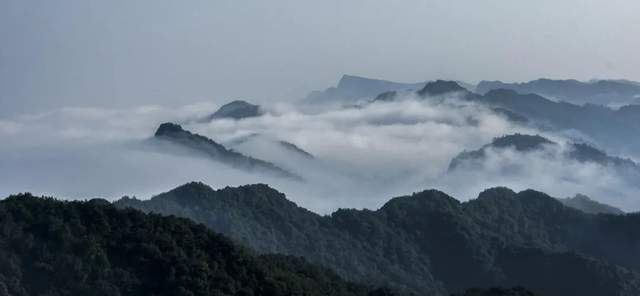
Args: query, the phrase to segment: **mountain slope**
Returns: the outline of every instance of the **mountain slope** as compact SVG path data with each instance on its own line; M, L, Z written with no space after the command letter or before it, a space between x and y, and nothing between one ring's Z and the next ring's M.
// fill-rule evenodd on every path
M559 199L564 205L580 210L586 213L595 214L608 214L621 215L625 213L621 210L612 206L595 201L586 196L581 194L578 194L573 197Z
M287 200L284 195L264 185L254 185L214 190L203 184L190 183L146 201L124 199L115 203L120 207L133 207L148 211L189 217L263 252L279 252L304 257L314 263L329 267L351 280L388 285L404 290L439 295L462 290L467 287L512 286L523 285L545 295L565 295L571 288L576 295L635 295L640 292L640 275L630 269L640 269L639 234L628 235L628 231L640 225L640 216L591 216L566 207L556 200L540 192L526 191L517 194L509 190L498 189L485 191L477 200L461 203L439 191L431 190L392 199L377 211L363 210L339 210L328 216L320 216L304 209ZM542 272L550 277L534 276L534 272Z
M172 123L164 123L159 126L154 136L154 139L171 143L199 154L232 167L250 171L254 171L270 173L277 176L301 180L299 176L293 174L271 163L258 159L247 156L226 148L222 145L203 136L186 131L179 125Z
M0 200L0 295L238 295L393 295L389 290L372 291L363 286L343 281L331 271L313 266L298 258L275 255L256 255L198 224L181 218L149 215L133 210L118 210L106 201L94 200L87 202L64 202L24 194Z

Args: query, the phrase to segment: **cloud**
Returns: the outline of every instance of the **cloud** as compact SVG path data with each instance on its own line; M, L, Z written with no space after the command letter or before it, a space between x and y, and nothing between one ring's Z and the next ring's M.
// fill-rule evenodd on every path
M525 153L519 152L511 148L503 149L487 148L485 156L482 160L473 162L453 171L442 178L440 186L453 195L469 198L476 196L478 192L488 187L506 186L515 190L533 189L543 191L557 197L571 197L578 193L585 194L595 199L626 210L640 210L640 200L635 196L640 187L637 183L638 172L629 172L612 165L606 165L590 162L579 162L567 157L568 146L563 142L562 145L546 145L543 149Z
M570 162L536 153L523 156L507 151L494 151L480 170L447 174L449 161L463 150L475 150L498 136L515 133L540 134L559 142L564 141L565 135L553 134L514 124L484 107L452 98L441 100L419 100L410 96L395 102L381 102L350 108L310 108L283 103L266 106L268 112L264 116L236 121L226 119L203 123L192 120L213 112L221 104L205 103L175 108L148 106L129 109L67 108L18 117L11 121L0 121L0 135L8 144L0 147L0 186L2 195L24 191L74 198L100 196L114 199L126 194L146 198L188 181L201 181L217 187L255 183L266 183L281 191L300 205L321 213L328 213L339 207L356 208L377 208L390 198L429 188L441 189L459 199L468 199L490 186L507 186L517 189L533 188L561 197L582 193L628 209L639 209L631 197L631 187L612 169ZM181 122L185 128L229 145L238 139L254 134L262 135L258 140L233 147L241 152L272 162L302 175L306 181L302 183L239 171L202 158L160 152L141 144L152 135L159 123L167 121ZM303 159L273 144L280 140L291 142L315 156L313 160Z

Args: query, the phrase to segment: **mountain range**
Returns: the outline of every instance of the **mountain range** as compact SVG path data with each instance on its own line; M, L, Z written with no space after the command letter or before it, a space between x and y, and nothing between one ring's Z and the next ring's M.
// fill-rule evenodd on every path
M328 216L320 216L296 205L279 192L265 185L253 185L215 190L201 183L189 183L145 201L125 197L114 204L121 208L135 208L150 212L187 217L205 225L263 253L273 252L306 257L310 262L334 269L346 279L425 295L444 295L470 287L507 286L521 285L541 295L638 295L640 291L640 236L636 230L640 223L639 214L613 215L592 215L565 206L558 200L540 192L528 190L517 193L505 188L487 189L474 200L460 202L440 191L430 190L394 198L377 210L341 209Z
M537 94L521 94L513 90L503 89L490 90L483 95L472 92L453 81L438 80L426 83L423 88L415 91L416 95L425 99L430 99L447 94L456 94L456 97L487 106L495 112L516 123L531 125L541 129L572 133L576 137L591 141L617 154L636 155L640 147L640 105L626 105L616 109L604 106L591 104L579 105L566 102L556 102ZM397 93L386 91L377 95L377 100L392 101L397 99Z
M259 255L221 235L212 232L202 225L185 219L144 214L135 210L118 210L105 200L93 200L82 202L67 202L21 194L0 200L0 296L54 295L204 295L308 295L381 296L398 294L388 289L373 289L364 285L344 281L330 270L311 265L301 258L278 255Z
M518 83L506 83L499 81L481 81L477 86L476 91L481 94L485 94L492 90L503 89L512 90L522 94L537 94L550 99L578 104L619 105L635 104L640 102L640 84L637 82L621 80L596 80L587 82L583 82L575 80L563 80L539 79L533 81Z

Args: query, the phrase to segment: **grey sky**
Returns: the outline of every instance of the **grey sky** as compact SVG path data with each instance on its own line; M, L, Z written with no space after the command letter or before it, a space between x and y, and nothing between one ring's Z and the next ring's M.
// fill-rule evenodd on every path
M448 0L420 0L388 1L340 0L307 1L293 0L251 1L233 0L185 1L151 0L40 0L0 0L0 117L64 106L128 106L144 104L181 104L212 99L241 98L260 100L299 97L314 89L321 89L333 84L344 73L402 81L418 81L441 78L475 81L480 79L525 80L541 77L589 79L594 78L624 78L640 80L640 59L637 52L640 47L640 0L545 0L529 1L507 0L464 1Z

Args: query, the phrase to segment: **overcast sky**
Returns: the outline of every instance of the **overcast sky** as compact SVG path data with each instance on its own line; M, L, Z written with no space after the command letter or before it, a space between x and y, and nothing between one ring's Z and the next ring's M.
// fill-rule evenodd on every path
M145 104L181 105L189 102L235 98L262 100L302 97L311 89L322 89L335 83L343 73L411 82L440 78L474 81L483 79L515 81L542 77L587 79L596 78L624 78L640 80L640 0L542 0L530 1L508 0L414 0L392 1L336 0L309 1L295 0L250 1L244 0L173 1L161 0L28 0L0 0L0 117L64 106L129 106Z

